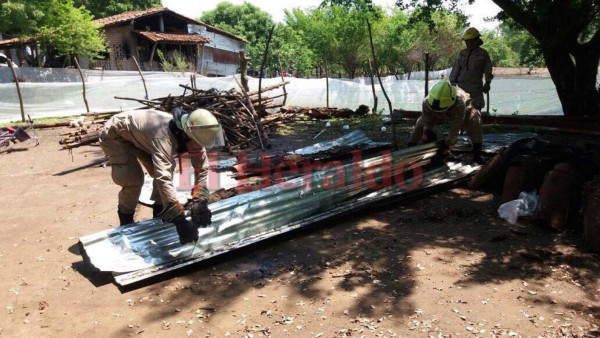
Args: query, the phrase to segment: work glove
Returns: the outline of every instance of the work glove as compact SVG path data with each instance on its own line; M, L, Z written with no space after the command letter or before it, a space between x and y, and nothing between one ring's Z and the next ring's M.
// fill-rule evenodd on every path
M164 209L163 205L155 201L153 205L152 206L153 218L155 218L159 216Z
M452 145L445 140L440 140L436 142L437 150L436 149L436 154L432 157L431 162L435 164L442 164L448 156L450 152Z
M436 142L437 150L437 154L443 155L444 157L448 155L452 147L452 145L445 140L440 140Z
M437 142L437 135L434 130L426 129L423 134L423 143Z
M206 200L199 200L193 202L190 208L192 220L194 224L200 227L206 227L211 224L212 213L210 209L208 208Z
M183 206L178 202L173 202L162 211L158 216L162 219L168 222L171 222L175 225L179 238L181 244L184 244L197 241L199 237L197 227L185 217L184 210Z
M179 237L180 243L183 245L192 242L196 242L199 238L197 226L190 222L183 214L172 220L172 223L174 223Z
M490 83L486 82L483 87L483 93L487 93L486 94L490 91Z

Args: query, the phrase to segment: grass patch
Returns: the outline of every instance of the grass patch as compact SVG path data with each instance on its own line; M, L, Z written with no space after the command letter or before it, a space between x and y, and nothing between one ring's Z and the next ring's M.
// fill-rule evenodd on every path
M63 122L67 122L75 118L78 118L78 116L65 116L63 117L53 117L37 118L33 119L34 125L35 127L35 124L50 124ZM0 123L0 127L15 126L28 126L29 124L28 122L14 121L12 122L8 122Z

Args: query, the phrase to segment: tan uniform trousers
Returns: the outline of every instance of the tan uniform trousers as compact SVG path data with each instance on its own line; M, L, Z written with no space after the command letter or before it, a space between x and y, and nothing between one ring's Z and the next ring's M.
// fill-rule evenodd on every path
M451 144L456 143L457 133L462 128L470 137L472 144L482 143L482 126L480 111L469 106L465 112L465 117L455 133L454 122L447 141ZM417 120L409 141L413 143L417 143L421 141L423 136L424 130L433 130L436 124L446 123L446 117L441 113L439 113L424 111Z
M109 159L111 166L111 176L115 184L119 185L121 189L118 195L118 210L123 213L128 214L133 214L138 203L141 192L144 182L144 172L140 163L141 163L150 175L153 175L153 168L151 155L137 148L130 142L124 140L117 136L113 129L106 128L100 133L101 147ZM160 201L161 199L156 186L156 180L153 180L153 189L151 199L155 201Z

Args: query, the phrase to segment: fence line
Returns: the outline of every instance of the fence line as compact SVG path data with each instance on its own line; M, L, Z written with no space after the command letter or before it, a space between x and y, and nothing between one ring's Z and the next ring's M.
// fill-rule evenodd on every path
M78 115L85 112L79 72L75 69L17 68L26 112L34 118L56 116ZM505 115L515 114L554 115L562 115L562 109L553 83L550 78L496 78L492 83L490 95L490 109L492 114ZM134 109L141 106L135 101L116 100L115 96L143 99L146 95L139 72L84 70L83 75L85 79L90 110L96 112ZM330 106L334 107L355 109L362 104L373 106L372 90L369 77L355 79L329 79ZM399 80L393 75L381 79L395 109L420 110L424 92L424 81L416 79L422 74L413 73L410 80ZM287 77L287 104L291 106L311 106L318 107L326 105L326 88L325 79L302 79ZM182 95L184 90L178 85L189 84L191 73L144 72L149 98L155 98ZM8 68L0 68L0 122L19 121L20 111L15 85L11 79L6 81ZM212 88L227 90L238 87L232 77L209 78L196 76L196 87L205 90ZM267 78L262 81L264 87L280 82L281 78ZM253 91L258 88L258 79L250 78L248 83ZM432 77L446 77L447 69L434 73ZM283 94L282 88L268 93L272 96ZM439 80L431 80L429 86L433 86ZM376 95L382 95L381 89L376 88Z

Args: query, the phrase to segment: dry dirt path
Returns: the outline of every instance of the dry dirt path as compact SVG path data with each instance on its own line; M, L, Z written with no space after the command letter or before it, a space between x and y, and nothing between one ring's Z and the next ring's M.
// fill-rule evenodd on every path
M331 221L327 226L300 232L181 271L178 275L152 281L129 290L121 290L111 283L110 276L97 272L82 262L76 247L78 237L115 226L117 187L110 181L110 168L94 167L71 172L67 171L102 158L100 148L91 146L75 149L72 154L58 150L58 134L66 129L41 130L42 143L39 147L0 155L1 218L0 237L0 336L7 337L186 337L287 337L366 337L543 336L598 335L600 305L599 256L580 252L581 239L576 231L557 234L525 225L510 227L496 216L497 202L489 193L469 191L461 188L387 208ZM142 207L138 217L148 217L151 211Z

